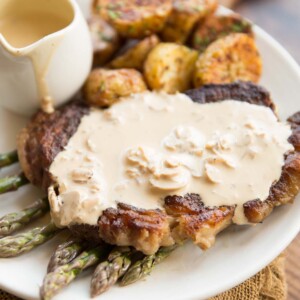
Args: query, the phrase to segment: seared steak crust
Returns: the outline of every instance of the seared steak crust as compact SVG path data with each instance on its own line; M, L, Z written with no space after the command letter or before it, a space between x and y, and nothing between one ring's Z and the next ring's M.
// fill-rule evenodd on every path
M293 133L289 139L289 142L294 146L296 151L300 152L300 112L297 112L289 118L288 117L288 121L291 125Z
M235 207L226 206L216 207L205 207L198 194L187 194L183 197L179 196L167 196L165 199L165 206L167 214L168 214L174 218L172 232L172 236L178 244L187 239L191 239L194 243L204 250L208 249L214 244L216 235L232 223Z
M216 102L218 102L230 99L268 107L275 111L275 106L271 99L268 91L262 87L250 82L244 82L238 81L233 83L227 84L214 84L206 85L199 89L195 89L186 91L185 94L191 98L192 100L201 104Z
M119 203L117 208L110 208L105 210L99 220L99 230L101 238L106 242L111 244L126 245L130 245L146 254L153 254L162 246L169 246L175 243L181 243L188 239L190 239L197 245L204 250L208 249L214 244L216 235L232 223L235 207L222 206L209 208L205 207L198 194L187 194L183 197L179 196L169 196L165 198L165 211L159 210L147 210L141 209L125 204Z
M94 243L99 244L104 241L100 238L99 233L99 228L96 224L95 226L86 224L77 224L73 225L69 228L74 236L80 238L80 239L89 241Z
M169 246L175 243L171 237L168 216L162 211L157 209L155 210L146 210L137 208L123 203L119 203L117 208L110 208L105 210L99 220L99 229L100 235L106 243L122 245L131 245L146 254L153 254L158 250L160 246Z
M170 245L175 242L180 243L189 238L204 250L212 246L218 233L232 223L235 207L224 206L218 207L205 207L198 194L188 194L183 197L174 195L165 198L165 210L145 210L120 203L117 208L110 208L104 211L99 220L99 226L75 225L70 228L74 234L92 240L98 240L99 236L108 243L122 245L131 245L147 254L153 253L161 246ZM31 182L45 189L52 183L49 172L49 168L55 157L67 144L69 139L76 131L82 117L89 112L89 108L77 102L73 102L60 109L51 115L39 112L34 116L29 124L20 134L18 149L22 168ZM247 202L244 206L246 216L251 223L260 222L271 213L274 207L291 202L299 191L300 187L300 152L287 153L280 180L271 187L269 197L264 201L258 199ZM271 100L268 91L250 82L238 82L231 84L205 86L200 89L185 92L192 100L201 104L205 103L222 101L228 99L238 100L269 107L274 111L275 107ZM300 112L289 118L293 131L290 141L297 151L300 149Z
M33 116L27 127L22 130L18 138L18 153L21 165L22 168L26 176L33 184L42 187L45 191L51 185L51 177L49 171L50 166L56 156L67 144L69 140L76 131L80 123L82 116L88 113L89 109L88 107L80 102L71 102L70 104L66 105L50 114L40 111Z

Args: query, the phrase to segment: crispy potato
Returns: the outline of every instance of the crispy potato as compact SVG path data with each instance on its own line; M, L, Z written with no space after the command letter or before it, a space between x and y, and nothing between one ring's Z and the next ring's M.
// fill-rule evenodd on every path
M116 31L107 22L102 19L98 17L94 16L89 19L88 23L91 34L93 45L94 52L94 56L93 63L94 67L104 65L112 56L118 49L120 45L120 40L118 35Z
M83 92L85 99L89 104L98 106L105 107L109 106L115 102L121 97L128 96L133 93L138 93L146 90L147 88L141 73L136 70L132 69L127 69L111 70L100 68L93 70L89 76L83 88Z
M156 35L152 35L152 36L146 38L140 41L131 48L130 48L123 54L117 57L113 60L107 65L111 68L134 68L141 71L143 70L143 66L146 59L150 51L159 43L159 39Z
M167 19L172 9L172 0L98 0L94 0L94 11L110 23L112 24L119 34L127 38L142 38L144 37L160 31L164 26Z
M188 0L190 1L182 0L173 0L173 8L171 13L162 32L161 33L161 37L163 41L179 43L184 44L189 37L195 25L199 20L203 19L214 12L217 8L218 4L217 0Z
M215 84L230 83L238 80L247 81L251 81L255 83L259 81L262 71L262 61L254 40L253 38L246 34L238 33L234 33L217 40L210 45L199 57L196 64L196 68L194 76L194 87L201 87L202 85L214 83Z
M208 17L205 21L199 24L193 35L192 40L192 47L202 52L213 42L217 39L223 37L232 33L245 33L253 37L252 27L251 23L242 18L241 16L237 15L221 16L213 15Z
M198 52L188 48L188 47L172 43L159 43L149 54L144 65L144 75L148 84L151 89L164 91L168 93L174 93L184 91L190 88L196 60L198 56Z

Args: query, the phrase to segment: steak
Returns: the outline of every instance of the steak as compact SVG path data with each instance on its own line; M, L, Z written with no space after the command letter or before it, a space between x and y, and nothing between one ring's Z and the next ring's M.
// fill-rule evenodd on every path
M64 149L70 139L77 130L78 127L83 116L89 113L89 108L81 102L77 100L68 104L51 114L40 111L32 117L27 127L23 128L18 138L18 153L22 169L26 176L32 184L40 187L46 191L52 182L49 170L51 164L58 153Z
M164 200L164 210L146 210L121 203L115 208L107 208L99 217L98 226L92 226L85 224L78 224L70 227L71 231L76 235L93 241L101 239L110 244L132 246L146 254L155 253L160 247L182 242L189 239L203 249L208 249L213 245L217 234L231 224L235 209L235 206L206 207L201 200L201 195L195 194L186 194L185 196L169 195ZM27 127L23 129L18 138L18 151L22 168L28 179L34 184L45 190L51 185L55 184L49 171L50 166L57 154L64 149L69 140L76 131L83 116L89 114L89 108L80 101L73 101L50 115L40 111L32 118ZM271 186L268 199L250 199L244 205L244 211L249 223L258 223L263 221L275 207L292 202L300 188L300 113L297 113L288 119L292 128L292 134L288 141L295 146L295 151L286 153L285 160L280 179ZM269 94L264 88L248 82L237 82L232 84L216 85L208 85L198 89L186 91L186 95L199 104L222 101L230 99L268 107L275 112L275 106L271 99Z
M206 85L199 89L195 89L186 91L185 94L191 98L195 102L202 104L209 103L218 102L231 99L234 100L262 106L268 107L275 112L275 105L272 101L269 92L264 88L258 85L248 82L239 81L229 84L214 84Z

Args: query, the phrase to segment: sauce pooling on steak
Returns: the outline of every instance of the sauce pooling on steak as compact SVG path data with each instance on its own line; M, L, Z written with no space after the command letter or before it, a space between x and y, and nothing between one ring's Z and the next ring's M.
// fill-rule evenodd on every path
M280 178L285 153L294 147L287 141L291 133L290 125L280 123L269 108L232 100L228 100L216 103L197 104L184 94L171 95L148 92L127 97L107 110L94 109L88 116L84 116L78 129L64 150L57 155L49 170L58 186L59 192L57 196L52 186L48 189L53 218L58 225L65 226L76 223L95 224L104 209L116 206L118 202L126 203L141 208L163 208L163 198L168 195L183 195L187 193L199 193L206 206L237 205L233 222L240 224L247 224L243 211L243 204L250 200L268 198L270 186Z

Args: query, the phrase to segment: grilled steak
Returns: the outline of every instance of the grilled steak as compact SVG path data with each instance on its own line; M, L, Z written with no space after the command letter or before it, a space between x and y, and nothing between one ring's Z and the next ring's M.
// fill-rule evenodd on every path
M289 141L294 147L296 151L300 152L300 112L297 112L288 119L288 121L291 125L293 133L289 139Z
M274 111L275 111L275 106L271 99L270 95L268 91L262 87L257 85L250 82L244 82L239 81L229 84L214 84L206 85L199 89L195 89L186 91L185 94L187 95L194 101L201 104L207 103L218 102L228 99L235 100L268 107Z
M99 229L100 235L107 243L122 245L131 245L147 254L155 253L159 248L161 246L168 246L174 244L174 240L171 236L169 222L167 214L160 210L147 210L138 208L124 204L118 204L117 209L111 208L105 210L99 220Z
M174 218L175 222L173 226L172 235L177 242L179 243L186 239L190 239L201 248L205 250L209 248L214 244L216 235L230 224L234 214L234 207L230 206L210 207L205 207L198 194L188 194L183 197L179 196L169 196L165 198L165 207L168 214Z
M202 248L206 249L212 246L218 233L232 223L235 206L206 207L201 200L201 196L197 194L188 194L183 197L181 196L171 195L165 198L164 203L165 210L146 210L120 203L117 208L107 208L99 218L98 226L92 226L80 224L71 226L71 230L77 235L93 240L99 237L108 243L120 245L131 245L147 254L155 253L160 246L166 246L189 239ZM32 183L41 187L45 190L53 183L49 169L56 155L67 145L68 141L76 131L83 116L89 113L89 108L80 102L72 102L50 115L39 111L32 119L26 128L22 130L18 142L18 149L21 165L27 177ZM265 199L250 199L244 206L245 215L250 223L256 223L261 222L270 214L274 207L291 202L300 190L300 114L298 113L288 119L291 124L293 133L289 140L295 147L295 152L286 153L285 164L282 169L281 178L270 187L269 197ZM243 82L238 82L233 84L219 85L209 85L199 89L185 92L192 100L201 104L211 102L216 102L231 99L268 107L274 111L275 107L268 92L255 84Z
M88 114L89 108L79 101L74 101L51 114L40 111L33 116L27 127L22 130L18 138L18 152L21 165L26 176L30 181L33 184L47 190L51 183L51 179L49 171L50 166L56 156L67 144L69 140L76 131L83 115Z

